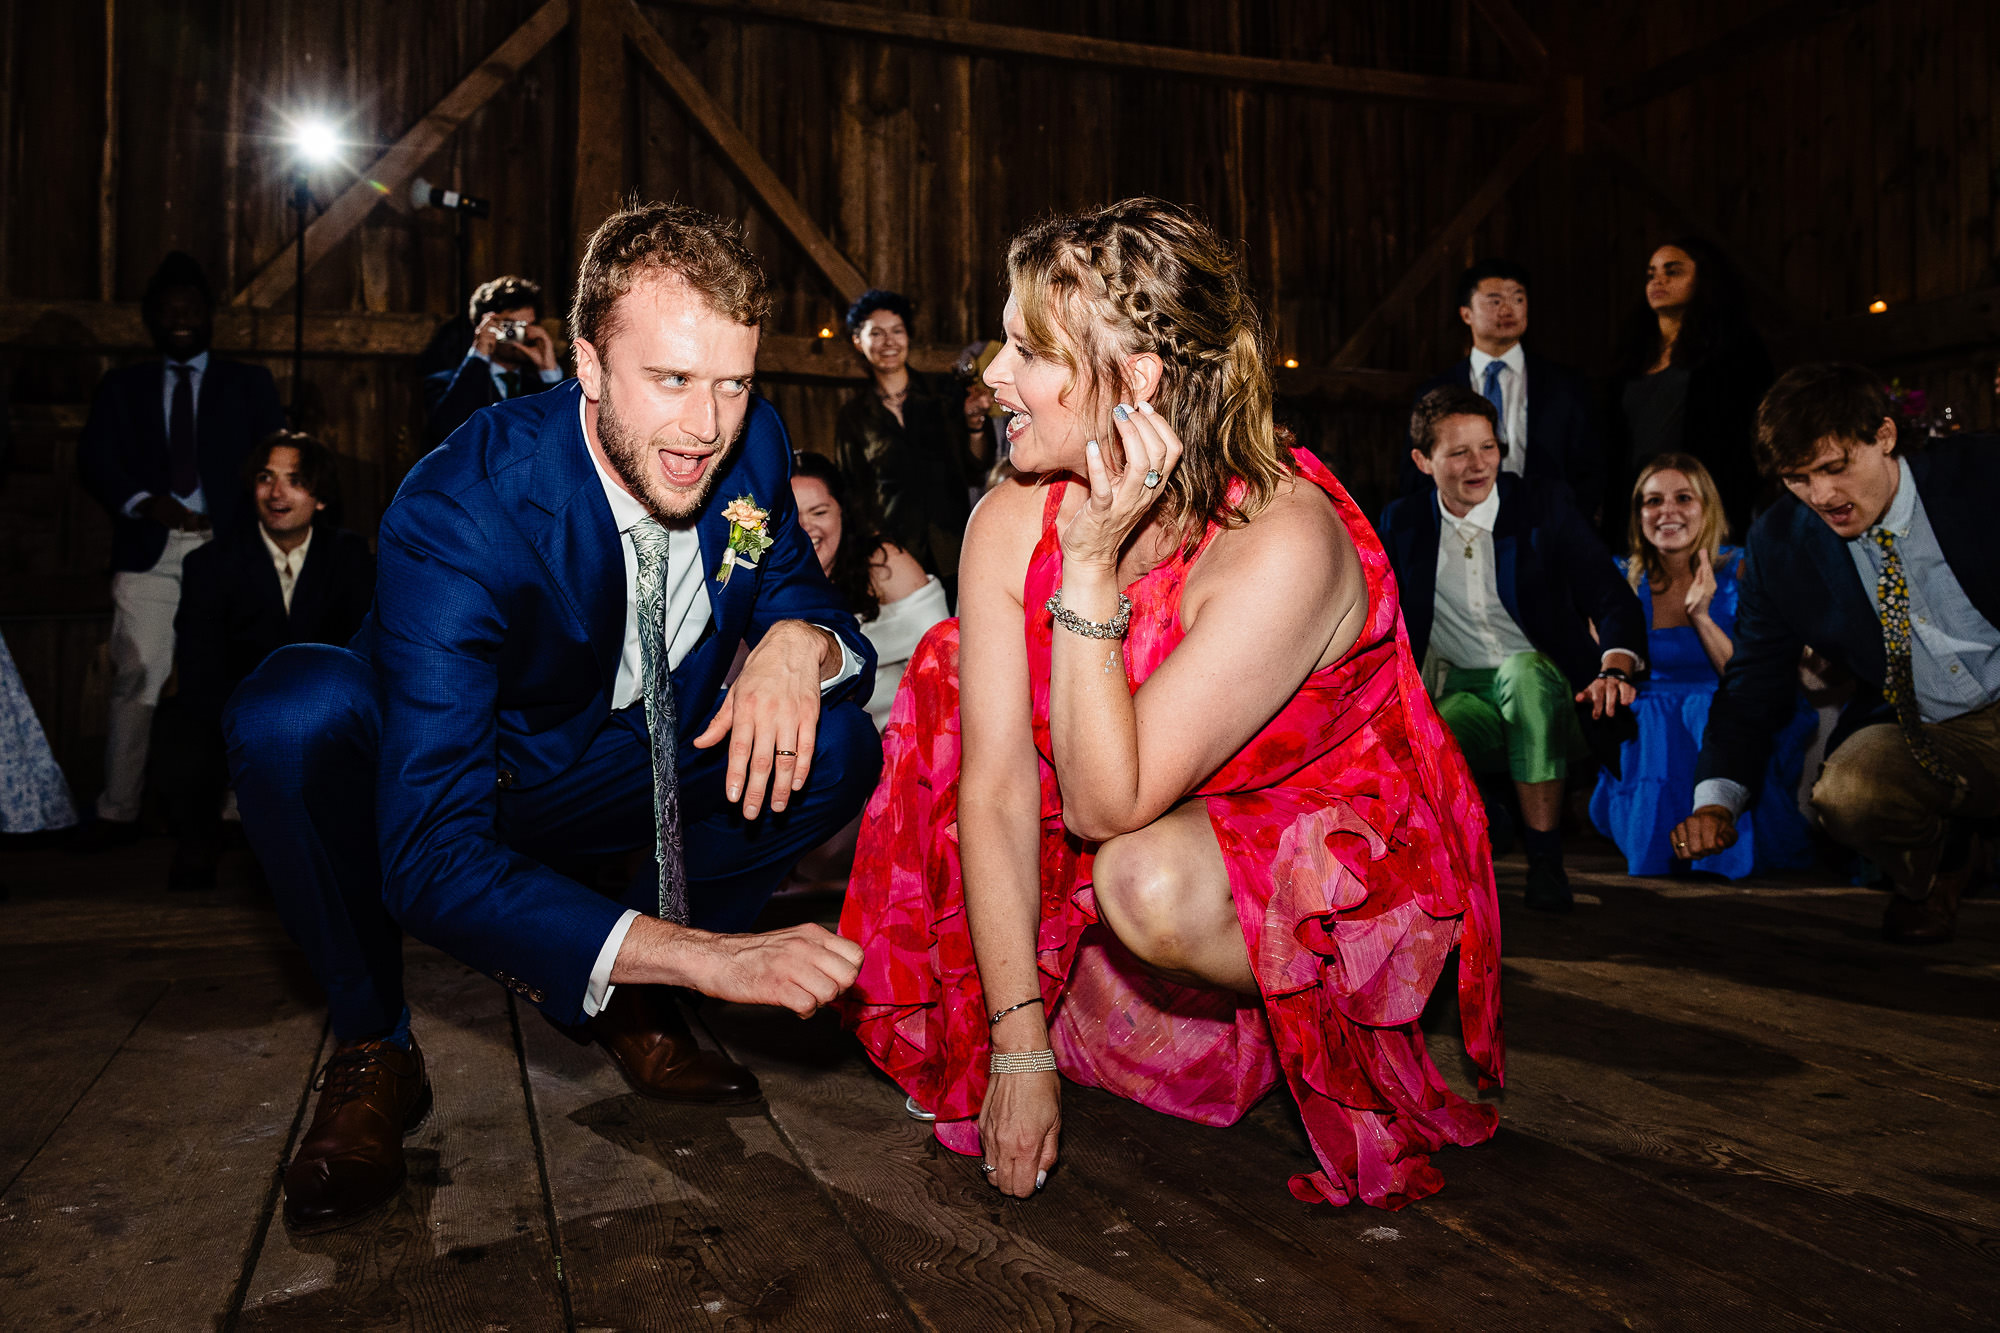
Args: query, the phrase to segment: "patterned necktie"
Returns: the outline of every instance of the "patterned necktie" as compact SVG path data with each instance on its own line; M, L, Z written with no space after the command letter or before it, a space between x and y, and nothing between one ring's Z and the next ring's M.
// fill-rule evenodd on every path
M1500 384L1500 376L1505 367L1504 363L1498 360L1493 360L1485 367L1482 394L1494 407L1498 421L1497 435L1504 443L1504 434L1506 419L1506 412L1503 395Z
M688 922L687 891L682 853L677 770L677 716L663 623L669 535L657 521L648 517L629 530L637 557L637 610L641 656L641 683L650 742L655 799L656 860L659 878L659 917L681 924Z
M1908 586L1893 532L1877 526L1868 533L1884 555L1877 586L1878 615L1882 626L1887 667L1883 694L1894 710L1912 756L1926 773L1949 788L1962 789L1966 782L1936 751L1923 730L1913 677Z
M170 486L174 495L191 496L199 487L195 432L194 400L191 379L191 368L183 364L171 364L169 368L177 377L171 400L169 424Z

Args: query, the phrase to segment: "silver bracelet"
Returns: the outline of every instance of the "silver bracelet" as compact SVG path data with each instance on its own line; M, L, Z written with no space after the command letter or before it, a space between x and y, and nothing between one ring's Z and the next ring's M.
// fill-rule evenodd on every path
M1060 587L1045 603L1045 609L1051 613L1057 625L1078 635L1098 639L1122 639L1128 631L1131 612L1131 600L1123 593L1118 594L1118 612L1109 622L1094 622L1084 619L1062 605Z
M1014 1053L992 1052L990 1059L990 1073L997 1074L1042 1071L1055 1071L1058 1067L1052 1048L1037 1051Z

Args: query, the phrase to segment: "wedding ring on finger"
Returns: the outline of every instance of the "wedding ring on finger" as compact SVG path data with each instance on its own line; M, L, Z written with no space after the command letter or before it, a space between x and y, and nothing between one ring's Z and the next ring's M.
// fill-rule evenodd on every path
M797 758L796 751L785 749L776 749L774 752L775 756L780 757Z
M1162 474L1156 469L1149 469L1142 479L1143 486L1148 489L1155 489L1161 484Z
M979 1168L982 1173L989 1176L993 1174L997 1171L997 1166L990 1164L982 1163Z

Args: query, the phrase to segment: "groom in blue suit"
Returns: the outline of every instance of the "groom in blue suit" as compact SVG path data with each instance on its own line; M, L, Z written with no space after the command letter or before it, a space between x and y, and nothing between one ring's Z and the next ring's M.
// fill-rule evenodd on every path
M376 607L348 648L302 645L275 652L230 701L231 763L245 824L286 921L327 991L336 1042L313 1121L286 1176L286 1222L301 1232L343 1226L392 1199L405 1178L401 1140L427 1113L431 1095L401 989L401 929L409 929L605 1047L634 1090L664 1100L717 1103L755 1098L753 1076L693 1041L666 987L811 1013L852 982L861 949L811 924L760 935L742 934L798 858L857 814L880 770L879 741L862 705L872 685L873 654L798 529L789 484L790 446L775 410L751 391L759 327L771 304L764 274L731 226L685 206L652 204L609 217L586 250L572 312L577 382L482 410L409 474L381 523ZM621 903L550 868L579 857L651 850Z

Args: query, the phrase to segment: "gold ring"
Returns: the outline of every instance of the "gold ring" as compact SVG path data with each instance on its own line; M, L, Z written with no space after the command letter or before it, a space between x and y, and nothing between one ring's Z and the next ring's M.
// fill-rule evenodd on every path
M784 749L778 749L773 752L780 757L797 757L795 751Z

